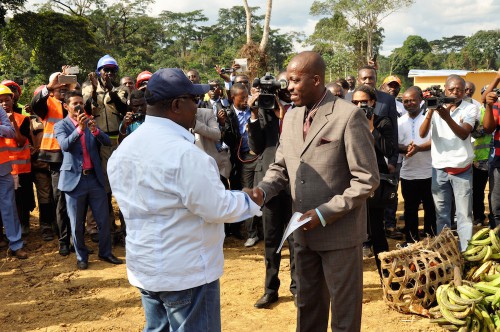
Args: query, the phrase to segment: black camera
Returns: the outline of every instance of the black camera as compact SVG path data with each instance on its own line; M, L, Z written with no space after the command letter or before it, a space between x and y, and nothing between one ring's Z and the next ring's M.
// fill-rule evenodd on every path
M277 80L268 72L263 77L259 78L255 78L252 85L255 88L259 88L260 92L257 102L257 106L265 110L274 110L275 108L276 96L279 90L285 90L288 86L288 82L284 79Z
M495 88L491 91L494 92L495 92L498 98L499 97L500 99L500 89L499 88Z
M145 119L145 114L141 113L133 113L131 116L131 121L133 122L140 121L144 121Z
M234 69L232 68L222 68L220 69L221 73L222 74L233 73L234 71Z
M433 85L423 91L424 100L428 109L436 109L446 104L456 104L456 97L449 97L445 96L444 92L440 87L440 85Z
M371 120L373 116L374 112L374 108L370 106L369 107L367 102L361 102L358 107L365 112L365 114L368 120Z

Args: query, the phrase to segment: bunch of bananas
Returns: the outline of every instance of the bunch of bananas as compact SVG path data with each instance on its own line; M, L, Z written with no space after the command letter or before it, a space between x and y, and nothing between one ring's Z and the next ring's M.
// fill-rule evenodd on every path
M439 306L430 310L435 318L431 321L451 331L500 331L500 278L497 277L488 281L479 282L475 284L464 280L461 285L456 285L453 281L448 284L439 286L436 293L436 298Z
M486 227L481 229L473 235L465 252L463 252L463 256L465 260L471 263L482 263L486 262L490 260L500 260L500 240L497 234L497 231Z

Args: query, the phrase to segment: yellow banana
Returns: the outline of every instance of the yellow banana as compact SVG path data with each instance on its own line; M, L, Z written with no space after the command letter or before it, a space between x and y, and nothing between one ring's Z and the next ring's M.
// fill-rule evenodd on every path
M485 256L482 261L483 263L489 261L490 261L490 259L493 253L492 248L491 246L487 246L487 251ZM489 268L486 270L489 271ZM491 268L491 265L490 266Z
M478 231L471 237L471 241L475 240L479 240L483 239L487 236L489 232L489 228L488 227L484 227Z
M486 256L487 250L487 246L483 246L483 247L481 250L481 251L474 255L464 255L464 258L469 261L474 262L481 261Z

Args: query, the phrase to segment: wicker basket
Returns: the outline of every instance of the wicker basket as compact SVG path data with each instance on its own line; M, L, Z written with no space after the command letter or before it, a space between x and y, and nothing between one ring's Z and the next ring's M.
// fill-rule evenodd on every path
M383 276L383 290L385 302L392 308L404 313L421 313L411 309L417 307L429 308L435 300L435 292L439 285L447 283L453 279L454 273L454 266L461 266L461 256L456 238L450 229L446 228L437 237L429 237L406 248L379 254Z

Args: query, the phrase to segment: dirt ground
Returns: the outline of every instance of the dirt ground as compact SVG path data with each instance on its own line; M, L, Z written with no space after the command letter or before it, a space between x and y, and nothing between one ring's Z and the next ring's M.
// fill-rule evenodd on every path
M32 215L32 232L24 239L29 258L23 261L8 256L5 247L0 252L0 331L141 331L145 320L138 291L128 283L125 265L116 266L100 261L95 254L90 256L88 270L80 271L76 269L76 259L74 254L64 257L59 256L57 240L46 242L42 241L38 226L37 210ZM269 309L254 309L253 304L263 294L264 270L263 245L262 241L252 248L245 248L241 240L227 238L224 245L225 268L221 283L222 330L227 331L251 332L260 331L295 331L296 311L292 297L288 290L289 281L289 253L286 247L283 252L284 257L280 273L282 284L279 301ZM364 282L362 331L443 331L427 319L414 315L405 315L389 309L383 300L375 264L373 258L364 261ZM125 258L124 247L118 246L113 249L116 256ZM97 246L88 239L87 244L97 252ZM395 248L397 241L390 240L391 249ZM402 214L402 204L399 205L398 216ZM400 220L398 226L404 226Z

